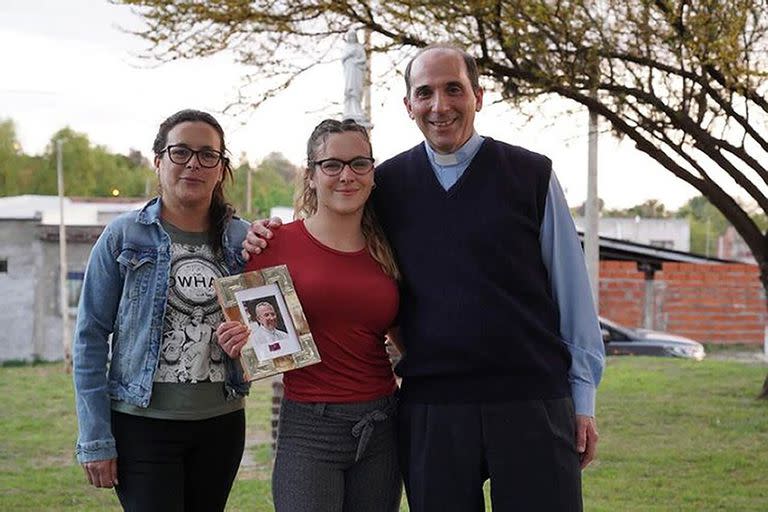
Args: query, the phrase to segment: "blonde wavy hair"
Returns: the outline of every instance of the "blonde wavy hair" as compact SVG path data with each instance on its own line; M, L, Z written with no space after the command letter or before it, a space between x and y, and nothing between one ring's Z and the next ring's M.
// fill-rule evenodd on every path
M307 142L307 165L302 173L298 177L298 182L294 199L295 219L306 219L317 211L318 204L316 190L310 187L310 181L315 171L314 161L319 150L331 134L339 134L349 132L361 134L369 146L369 156L372 156L370 139L366 128L349 119L342 121L327 119L316 126ZM365 204L361 224L363 234L368 251L386 274L396 280L400 280L400 273L391 248L387 239L376 217L370 197Z

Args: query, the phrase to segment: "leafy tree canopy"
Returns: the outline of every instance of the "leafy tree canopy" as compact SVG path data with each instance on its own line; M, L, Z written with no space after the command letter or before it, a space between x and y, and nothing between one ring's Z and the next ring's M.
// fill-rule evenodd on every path
M768 0L471 0L464 2L428 2L416 0L281 1L113 0L134 6L147 25L136 33L149 42L149 53L161 60L198 56L230 50L255 71L244 80L248 86L236 104L249 109L277 92L309 68L334 56L330 50L351 25L372 31L372 52L387 52L396 64L417 48L439 41L453 41L475 55L486 84L512 103L550 94L573 101L601 115L616 135L631 139L636 147L703 194L736 228L763 268L763 282L768 285L768 242L762 228L734 196L746 197L764 215L768 210L768 136L766 132L768 107L765 84Z
M264 158L254 170L245 159L234 171L234 181L227 190L227 198L236 208L241 217L258 218L268 216L272 207L277 206L291 206L297 170L295 166L287 160L283 154L278 152L272 152ZM247 200L247 179L249 171L251 175L251 213L248 215Z
M112 196L114 191L119 191L119 195L129 197L142 197L151 192L155 178L146 161L135 149L127 156L111 153L105 147L92 144L86 135L66 127L54 133L42 156L32 156L24 154L15 134L14 122L7 120L0 122L0 196L31 194L54 195L58 193L57 180L57 155L56 140L62 140L62 164L64 171L64 193L69 196L103 197Z

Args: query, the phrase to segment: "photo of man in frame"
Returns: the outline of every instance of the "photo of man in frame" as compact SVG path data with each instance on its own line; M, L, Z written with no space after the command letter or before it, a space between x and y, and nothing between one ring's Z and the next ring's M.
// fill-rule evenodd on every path
M249 339L249 343L254 350L259 361L264 361L299 352L301 348L295 333L289 324L290 319L284 301L274 292L280 290L274 285L267 286L236 293L244 319L248 322L251 332Z

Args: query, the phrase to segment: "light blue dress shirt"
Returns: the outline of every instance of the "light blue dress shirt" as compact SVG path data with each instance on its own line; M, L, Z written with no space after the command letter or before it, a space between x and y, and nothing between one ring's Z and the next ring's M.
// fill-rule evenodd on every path
M564 194L553 170L550 178L540 234L540 248L543 262L549 274L552 294L558 306L560 315L560 336L572 358L569 377L576 414L594 416L596 390L601 378L605 361L603 340L592 296L583 253ZM446 191L457 182L479 150L484 139L476 133L456 152L448 155L437 153L425 142L427 155L438 180Z

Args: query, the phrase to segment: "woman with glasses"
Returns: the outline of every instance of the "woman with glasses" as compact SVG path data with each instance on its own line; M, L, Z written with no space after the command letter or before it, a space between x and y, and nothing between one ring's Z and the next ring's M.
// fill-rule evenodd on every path
M211 284L214 278L241 272L240 246L249 224L235 217L224 196L224 180L233 178L221 126L209 113L186 109L170 116L160 125L153 147L160 194L141 209L121 215L107 226L92 250L85 275L73 346L73 366L79 433L76 453L90 483L97 487L114 487L125 511L223 511L243 453L245 428L243 396L247 390L237 364L222 354L214 332L223 319Z
M324 511L395 512L399 507L401 485L395 448L394 395L396 384L384 343L386 333L394 323L398 307L397 270L391 250L376 221L369 198L374 185L373 160L367 130L352 121L325 120L316 127L308 141L307 162L295 204L298 220L283 226L271 241L267 251L248 260L247 271L286 263L322 359L320 363L284 374L285 395L282 401L272 491L277 512ZM248 328L237 322L224 322L218 329L219 342L230 357L237 357L248 338Z

